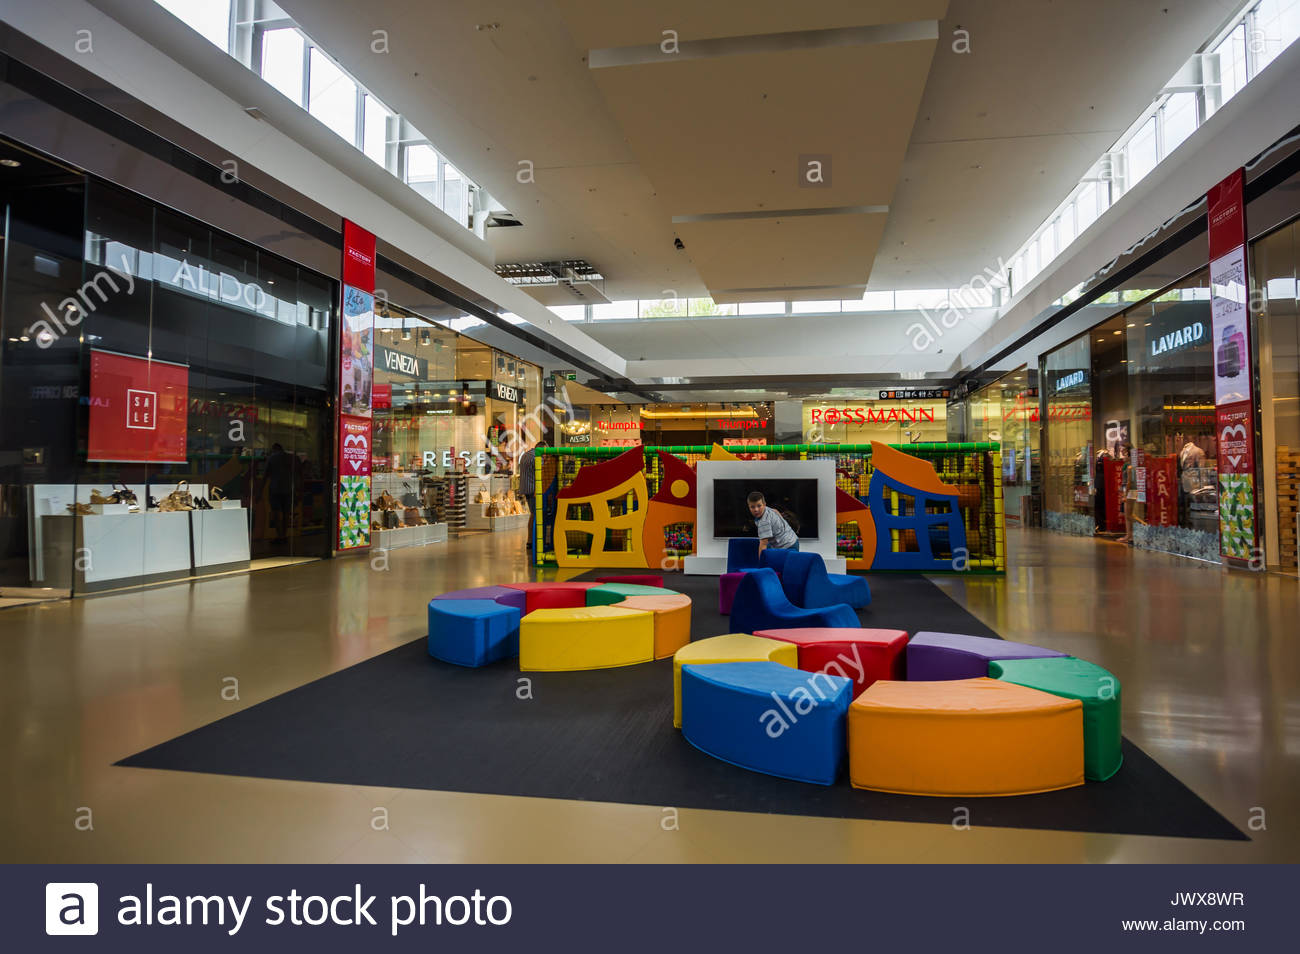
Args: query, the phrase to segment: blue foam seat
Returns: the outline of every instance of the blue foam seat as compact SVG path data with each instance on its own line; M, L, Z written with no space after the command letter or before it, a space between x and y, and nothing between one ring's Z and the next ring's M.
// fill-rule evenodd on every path
M791 553L798 552L793 550L768 547L759 554L759 566L771 568L781 575L787 558Z
M863 578L845 574L829 574L820 554L791 551L784 561L784 571L781 578L784 591L794 605L806 608L816 608L838 604L845 604L856 609L869 605L871 597L867 581Z
M736 589L730 619L730 631L736 633L754 633L760 630L813 627L835 627L856 628L862 626L855 612L847 603L815 608L800 608L791 603L782 588L782 582L773 569L759 568L745 573Z
M430 655L443 661L467 667L481 667L519 654L520 609L488 599L435 599L428 604L428 627L427 646Z
M756 568L760 566L758 547L758 539L754 537L740 537L728 539L727 572L736 572Z
M683 665L681 672L682 726L684 738L701 751L737 766L775 776L824 785L834 784L846 757L846 719L852 696L852 679L798 670L770 661Z

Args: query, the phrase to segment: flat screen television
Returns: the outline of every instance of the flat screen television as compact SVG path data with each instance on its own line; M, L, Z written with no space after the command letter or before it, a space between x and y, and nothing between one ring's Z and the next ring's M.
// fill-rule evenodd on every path
M816 539L818 535L818 497L819 481L814 478L746 478L742 479L714 479L713 484L713 533L715 538L755 536L755 526L747 504L748 495L754 491L763 492L767 506L793 513L798 519L797 535L804 539Z

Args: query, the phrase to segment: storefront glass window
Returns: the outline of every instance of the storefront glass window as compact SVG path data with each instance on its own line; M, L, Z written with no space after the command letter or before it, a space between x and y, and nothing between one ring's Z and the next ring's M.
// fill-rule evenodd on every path
M1041 386L1046 391L1047 425L1043 442L1043 524L1054 530L1090 536L1094 530L1092 511L1094 453L1091 390L1091 355L1089 339L1086 335L1045 356L1040 373Z

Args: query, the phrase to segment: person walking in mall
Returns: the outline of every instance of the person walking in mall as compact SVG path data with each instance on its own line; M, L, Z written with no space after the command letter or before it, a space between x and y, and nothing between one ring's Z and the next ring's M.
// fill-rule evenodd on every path
M1138 494L1136 469L1133 464L1133 454L1131 445L1126 441L1120 447L1122 465L1120 484L1122 489L1125 524L1125 532L1120 541L1131 547L1134 543L1133 531L1138 519Z
M536 447L544 445L548 430L544 427L537 437L537 441L518 457L516 466L519 479L520 494L522 495L529 510L527 549L530 555L533 554L536 534L535 495L536 491L535 478Z

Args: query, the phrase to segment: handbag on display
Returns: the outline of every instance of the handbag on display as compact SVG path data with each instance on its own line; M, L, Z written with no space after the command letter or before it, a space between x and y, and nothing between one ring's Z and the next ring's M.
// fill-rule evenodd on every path
M382 520L384 529L395 529L400 525L396 511L386 509L382 511Z
M188 480L180 480L173 491L166 495L159 504L159 510L166 512L186 511L194 509L193 495L188 490Z
M419 507L419 499L408 482L403 483L404 492L401 498L402 506L408 508Z
M408 526L414 526L419 524L421 517L418 508L414 506L408 506L403 508L403 522Z

